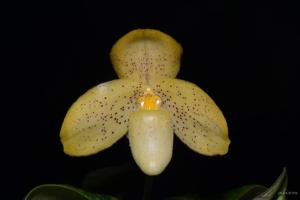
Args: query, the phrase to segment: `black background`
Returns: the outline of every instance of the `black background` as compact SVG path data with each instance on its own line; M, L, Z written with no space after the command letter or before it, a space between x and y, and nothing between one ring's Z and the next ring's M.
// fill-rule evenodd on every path
M299 131L296 95L299 91L295 85L297 76L295 67L299 65L299 16L296 4L280 3L249 3L217 1L210 0L193 3L168 3L141 2L137 4L128 4L116 2L109 3L88 1L40 3L36 2L9 5L9 13L4 19L7 26L4 31L8 33L4 40L10 44L6 51L12 55L4 69L9 71L3 84L6 103L2 104L5 118L2 145L2 165L4 169L0 179L4 182L4 194L10 195L9 199L20 199L34 186L46 183L59 183L79 186L85 173L101 167L120 164L132 160L127 138L123 138L111 148L93 156L80 158L71 158L63 153L59 137L59 130L68 107L84 92L95 85L117 78L110 63L109 56L110 49L116 40L131 30L138 28L151 28L158 29L174 37L183 47L182 67L177 77L195 83L207 92L217 103L227 119L232 143L228 155L221 157L204 157L190 150L176 138L172 160L167 169L159 176L154 178L153 199L190 192L206 195L246 184L256 183L270 186L286 165L289 177L289 190L299 192L299 146L297 142ZM142 193L143 178L138 186L133 184L134 198L139 199Z

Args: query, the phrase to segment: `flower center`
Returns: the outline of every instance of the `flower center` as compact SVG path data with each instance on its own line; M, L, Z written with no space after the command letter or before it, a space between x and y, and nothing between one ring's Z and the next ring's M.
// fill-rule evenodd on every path
M161 98L153 93L150 88L147 88L147 89L143 96L139 97L138 100L139 108L142 110L159 110L161 103Z

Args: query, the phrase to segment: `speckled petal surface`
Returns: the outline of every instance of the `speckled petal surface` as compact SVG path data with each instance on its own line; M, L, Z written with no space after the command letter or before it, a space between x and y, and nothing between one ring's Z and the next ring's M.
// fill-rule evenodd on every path
M60 136L66 154L73 156L85 156L94 154L112 145L128 132L128 137L131 150L134 159L143 172L149 175L158 175L166 168L172 157L174 133L191 149L201 154L210 156L227 154L230 143L226 121L221 111L213 100L201 89L195 84L175 78L179 71L182 51L181 45L170 36L160 31L152 29L136 29L123 36L113 46L110 55L113 66L120 79L101 84L89 90L72 105L65 118L61 129Z
M195 84L185 81L177 79L164 78L162 79L158 79L152 82L154 92L162 98L162 107L170 112L173 121L173 125L175 133L185 144L193 150L201 154L208 155L223 155L227 153L230 142L228 135L228 130L226 121L221 111L210 97L201 89Z
M175 41L172 37L162 32L156 30L150 29L138 29L128 33L116 42L111 51L111 60L113 65L116 72L120 78L125 78L129 77L134 79L147 80L153 77L166 77L175 78L179 70L180 66L180 59L182 51L181 45Z
M136 103L135 99L139 96L140 88L141 86L139 82L127 79L120 79L101 84L89 90L74 103L69 110L64 120L61 130L60 135L63 145L65 153L74 156L81 156L93 154L109 147L126 134L128 130L129 116L135 109Z

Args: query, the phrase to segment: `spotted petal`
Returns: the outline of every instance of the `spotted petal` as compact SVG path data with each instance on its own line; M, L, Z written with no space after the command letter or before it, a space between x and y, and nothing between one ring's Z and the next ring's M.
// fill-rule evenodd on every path
M182 50L180 44L176 42L173 38L166 34L157 30L149 29L138 29L128 33L116 42L112 49L111 54L111 60L115 70L120 78L133 78L142 80L146 80L150 79L154 77L168 77L175 78L179 70L180 64L180 59Z
M175 134L191 149L201 154L208 155L223 155L227 153L230 142L228 134L227 124L222 113L213 100L201 89L195 84L185 81L177 79L164 78L153 81L154 92L162 97L163 107L171 113Z
M140 88L141 86L139 82L127 79L120 79L101 84L89 90L74 103L69 110L64 120L61 130L60 135L63 145L65 153L74 156L83 156L93 154L109 147L127 133L130 113L135 110L136 102L135 100L139 94Z

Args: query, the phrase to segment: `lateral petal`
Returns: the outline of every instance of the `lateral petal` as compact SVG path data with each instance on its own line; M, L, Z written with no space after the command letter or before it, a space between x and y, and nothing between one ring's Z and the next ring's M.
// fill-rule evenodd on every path
M214 102L204 91L194 84L183 80L167 78L162 78L153 81L153 91L162 98L162 107L170 112L173 121L173 125L175 133L189 148L201 154L208 155L223 155L227 153L230 142L228 135L228 130L226 121L221 111Z
M139 82L128 79L119 79L100 84L89 90L76 101L71 107L66 115L61 129L60 136L64 149L64 153L74 156L83 156L93 154L109 147L127 133L130 113L136 109L136 99L139 94L141 86Z

